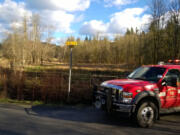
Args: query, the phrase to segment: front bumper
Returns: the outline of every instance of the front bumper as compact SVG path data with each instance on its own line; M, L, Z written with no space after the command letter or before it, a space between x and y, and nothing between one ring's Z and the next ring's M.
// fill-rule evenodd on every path
M112 94L111 92L109 96L109 92L108 94L107 90L105 91L95 91L94 94L95 98L94 96L94 103L96 108L106 110L106 111L108 110L109 111L110 110L114 112L118 112L127 113L127 115L131 115L131 114L133 111L135 107L135 105L131 104L125 104L121 102L120 103L121 99L120 100L118 96L118 99L116 98L117 96Z
M134 105L125 104L119 103L113 103L113 105L115 109L115 111L119 112L130 113L131 113L134 107Z

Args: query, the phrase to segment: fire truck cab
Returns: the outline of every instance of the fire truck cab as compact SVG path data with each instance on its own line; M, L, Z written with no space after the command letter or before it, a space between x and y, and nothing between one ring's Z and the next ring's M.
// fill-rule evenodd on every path
M100 86L94 86L94 104L96 108L101 108L109 113L115 112L119 112L123 113L128 116L135 120L140 127L148 127L152 126L154 122L160 118L160 113L169 113L173 112L180 111L180 60L171 61L167 64L161 63L158 65L148 65L142 66L133 71L126 79L109 80L101 83Z

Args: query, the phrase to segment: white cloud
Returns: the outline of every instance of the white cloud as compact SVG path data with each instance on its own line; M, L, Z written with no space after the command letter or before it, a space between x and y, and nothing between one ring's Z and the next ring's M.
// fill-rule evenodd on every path
M104 0L105 4L106 7L119 6L127 5L130 4L135 3L139 0Z
M17 29L22 27L22 22L18 21L20 22L16 21L14 21L8 25L12 28L17 28Z
M65 45L65 43L67 40L67 38L66 37L62 37L60 38L56 38L52 39L51 43L58 45Z
M85 22L82 26L80 30L80 34L85 35L94 35L98 33L107 34L107 35L112 34L123 34L126 32L127 28L131 28L131 27L135 29L136 28L141 29L144 25L148 24L150 17L150 15L144 13L146 9L146 7L144 8L130 8L123 10L125 11L115 13L111 15L109 22L105 23L104 23L101 21L94 20L89 22Z
M101 33L105 33L107 30L107 24L105 24L101 21L93 20L89 22L85 22L80 29L80 34L85 35L95 35Z
M127 28L131 28L131 27L135 29L136 28L141 28L141 27L149 22L149 19L150 15L144 14L143 16L143 14L146 9L147 8L130 8L128 9L127 9L121 12L118 12L112 15L110 20L109 25L108 32L113 33L122 33L122 34L126 32Z
M33 11L27 9L26 6L27 3L21 2L16 2L12 0L5 0L4 2L0 3L0 26L4 28L0 30L1 33L5 31L6 30L8 30L13 27L20 28L22 25L22 21L24 17L25 16L30 19L32 17ZM83 17L83 15L77 16L77 18L76 19L74 14L67 13L66 11L62 10L37 10L34 12L40 16L40 20L43 25L49 25L55 27L54 32L72 33L74 31L72 30L71 29L71 25L75 20L75 22L82 21ZM43 3L39 4L45 3L40 0L38 0L38 2L40 1ZM73 5L73 2L72 3Z
M25 16L30 16L32 15L31 11L26 10L25 8L25 4L23 2L17 3L11 0L5 0L4 3L1 4L0 2L0 22L9 23L7 22L15 21L19 21Z
M72 33L74 32L71 28L72 23L76 23L81 22L84 18L84 14L76 11L83 11L89 8L91 0L29 0L21 2L22 1L9 0L5 0L1 2L0 3L0 33L3 33L9 31L13 27L20 28L22 25L22 21L25 16L30 20L30 19L34 13L39 15L41 23L46 26L52 26L54 30L53 32Z
M28 10L25 9L25 3L21 2L17 3L14 1L10 0L6 0L2 3L0 3L0 24L3 29L0 29L0 31L1 33L9 31L10 28L16 26L18 29L22 24L22 20L26 15L26 17L30 17L32 16L32 12Z
M35 10L40 16L42 18L42 22L43 24L52 25L56 28L56 32L71 33L74 31L71 29L71 25L72 23L76 23L82 21L84 18L83 14L79 15L77 15L73 12L78 11L83 11L90 7L90 0L29 0L26 2L26 6L31 9Z
M45 10L40 12L40 16L42 20L41 20L44 25L49 25L53 26L56 30L54 31L59 32L70 33L74 32L70 29L71 23L72 23L74 19L74 15L66 13L66 12L60 10L52 11Z
M77 22L75 23L80 22L84 20L84 14L79 14L81 15L75 16L74 22Z
M88 7L89 9L90 4L90 0L28 0L27 3L27 5L31 8L39 10L41 9L44 10L62 10L71 12L76 11L83 11L87 9Z

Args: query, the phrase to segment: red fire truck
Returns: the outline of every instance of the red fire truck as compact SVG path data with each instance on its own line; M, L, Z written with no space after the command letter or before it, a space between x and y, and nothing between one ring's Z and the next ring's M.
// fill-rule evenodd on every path
M152 126L155 121L160 119L160 113L169 113L173 112L180 111L180 60L169 60L168 64L161 63L157 65L147 65L140 67L135 70L125 79L109 80L104 82L99 86L94 87L94 103L97 108L101 108L105 110L109 113L116 112L120 112L134 119L140 127L148 127Z

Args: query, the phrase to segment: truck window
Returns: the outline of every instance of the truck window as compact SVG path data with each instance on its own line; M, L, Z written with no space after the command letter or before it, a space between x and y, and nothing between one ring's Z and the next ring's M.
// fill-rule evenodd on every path
M167 68L155 67L141 67L137 69L131 73L128 77L130 79L136 79L150 81L154 82L158 82L160 78L156 77L159 75L163 75L166 69Z
M176 76L177 78L177 82L178 80L177 84L178 82L177 86L180 86L180 71L177 69L171 69L167 72L166 76Z

